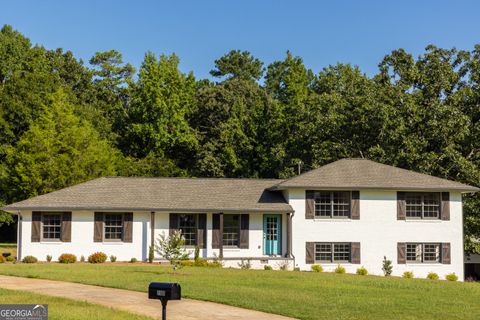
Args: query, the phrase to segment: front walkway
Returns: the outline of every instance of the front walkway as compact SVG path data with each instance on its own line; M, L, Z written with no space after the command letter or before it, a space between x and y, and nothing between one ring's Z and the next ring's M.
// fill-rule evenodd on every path
M161 318L161 303L157 300L149 300L146 293L132 291L66 282L6 276L0 275L0 287L5 289L22 290L47 295L88 302L122 310L155 318ZM199 320L208 319L217 320L224 319L241 320L245 319L268 320L287 320L291 318L214 303L188 299L183 299L179 301L169 301L167 308L167 318L170 320ZM25 301L25 303L35 303L35 301Z

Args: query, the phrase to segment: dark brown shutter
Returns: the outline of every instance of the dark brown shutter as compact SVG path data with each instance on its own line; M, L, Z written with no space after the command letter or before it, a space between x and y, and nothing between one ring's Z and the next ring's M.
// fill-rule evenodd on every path
M125 213L123 219L123 225L124 229L123 238L123 242L131 243L133 240L133 213L129 212L131 213Z
M248 249L249 247L249 214L241 214L240 217L241 221L240 222L240 243L239 247L243 249Z
M405 264L406 262L406 244L404 243L397 243L397 263L400 264Z
M397 220L405 220L406 218L406 193L404 192L397 192Z
M444 264L451 264L451 248L450 243L442 243L441 247L442 251L441 256L441 263Z
M39 212L32 212L32 216L31 235L31 242L40 242L41 232L41 213Z
M351 194L351 219L355 219L356 220L360 219L360 192L358 191L352 191Z
M200 248L206 248L206 214L199 214L198 217L197 239L197 246Z
M306 242L306 264L311 264L315 263L315 242Z
M314 197L315 195L315 191L307 190L306 193L306 202L305 215L305 219L314 219L315 213L315 201Z
M352 242L351 245L351 254L352 252L351 259L351 263L354 264L360 264L361 262L361 254L360 243L358 242Z
M95 212L94 215L94 242L102 242L103 240L103 230L104 218L104 214L100 212Z
M212 248L215 249L221 248L220 247L220 240L221 242L220 235L220 214L213 214L212 217Z
M70 212L64 212L62 215L61 234L61 241L64 242L71 242L71 229L72 213Z
M179 214L171 213L170 212L169 219L169 236L171 236L178 230L179 226Z
M448 192L442 192L441 195L441 219L444 220L450 220L450 193Z

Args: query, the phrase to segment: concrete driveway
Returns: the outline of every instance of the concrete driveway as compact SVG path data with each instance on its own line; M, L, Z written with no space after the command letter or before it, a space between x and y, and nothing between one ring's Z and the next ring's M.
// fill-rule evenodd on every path
M76 300L85 301L138 314L149 316L153 318L161 318L161 306L160 301L153 300L149 300L146 293L110 288L66 282L6 276L0 275L0 287L5 289L22 290L40 294L66 298ZM183 299L179 301L169 301L167 309L167 316L169 320L203 320L208 319L217 320L223 320L227 319L236 320L256 319L257 320L286 320L291 318L215 303L188 299ZM34 301L25 301L25 303L34 303Z

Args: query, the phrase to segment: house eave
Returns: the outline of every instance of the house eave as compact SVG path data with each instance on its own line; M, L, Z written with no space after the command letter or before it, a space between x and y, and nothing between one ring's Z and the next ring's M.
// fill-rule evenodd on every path
M292 189L307 189L330 190L352 190L356 189L365 190L383 190L414 191L433 191L437 192L446 191L455 191L463 193L474 193L480 191L480 188L472 187L459 188L451 187L442 188L434 187L407 187L401 186L397 187L367 186L326 186L304 185L298 186L280 185L276 185L268 190L275 191L285 190Z
M161 207L163 208L141 207L117 207L95 206L37 206L33 207L11 206L7 206L0 209L1 210L14 214L18 214L19 211L106 211L119 212L117 211L138 212L138 211L145 212L168 212L191 213L210 213L214 212L231 213L238 213L242 212L255 213L292 213L294 209L289 206L283 209L277 209L267 208L263 209L259 208L169 208Z

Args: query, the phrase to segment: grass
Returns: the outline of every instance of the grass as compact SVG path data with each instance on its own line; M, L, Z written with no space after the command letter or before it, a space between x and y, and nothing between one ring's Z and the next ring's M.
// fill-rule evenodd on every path
M49 319L68 320L104 319L116 319L121 320L125 319L146 320L151 318L133 314L126 312L88 303L61 298L53 297L13 290L0 289L0 304L21 304L25 303L32 304L48 304L49 314Z
M345 274L281 271L246 270L186 267L172 274L171 268L157 265L136 264L128 265L113 264L93 265L80 263L68 265L52 263L31 265L19 264L0 264L0 274L60 280L141 291L145 292L150 281L177 282L182 285L182 293L184 297L218 302L231 305L305 319L480 319L480 285L476 283L464 283L416 279L388 278L372 276L361 276Z
M5 252L10 252L12 256L16 257L17 253L17 245L14 243L0 243L0 255Z

